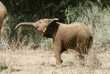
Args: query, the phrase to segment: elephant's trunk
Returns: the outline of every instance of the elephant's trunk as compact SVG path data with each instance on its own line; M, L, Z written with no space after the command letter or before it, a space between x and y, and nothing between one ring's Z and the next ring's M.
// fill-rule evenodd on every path
M29 26L33 26L34 28L34 23L28 22L24 22L26 23L20 23L14 28L16 29L20 26L24 25L25 27L25 25Z

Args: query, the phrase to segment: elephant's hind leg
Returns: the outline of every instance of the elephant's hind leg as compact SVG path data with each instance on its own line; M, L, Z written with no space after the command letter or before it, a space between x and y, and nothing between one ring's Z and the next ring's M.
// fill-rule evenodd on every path
M76 48L77 52L78 50L79 56L78 54L79 58L79 63L78 67L84 67L85 66L84 63L84 53L85 55L86 47L85 49L83 44L80 44L79 47Z
M84 67L85 66L84 63L84 56L83 55L79 55L79 67Z

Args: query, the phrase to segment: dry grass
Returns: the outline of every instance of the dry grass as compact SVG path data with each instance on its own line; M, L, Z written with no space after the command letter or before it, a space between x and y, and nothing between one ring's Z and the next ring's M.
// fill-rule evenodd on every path
M91 57L89 54L88 59L87 57L85 61L86 67L81 68L77 67L77 65L79 61L78 62L78 57L76 53L75 52L67 54L63 53L62 56L63 61L64 59L63 65L64 67L59 69L55 67L56 63L55 65L55 60L56 60L54 56L54 54L53 54L48 51L44 51L36 50L38 51L26 50L25 49L21 51L20 50L18 51L12 52L14 51L2 51L0 52L1 56L5 57L4 64L5 65L9 67L5 70L1 71L1 74L26 74L24 73L29 74L108 74L110 73L109 68L110 70L110 63L109 65L110 59L109 61L110 56L109 52L97 53L97 56L96 55L92 55L93 53L92 51L91 54L92 52ZM93 58L95 57L96 59L96 56L100 61L100 62L99 62ZM99 64L101 61L102 64L103 65L99 66L98 62Z

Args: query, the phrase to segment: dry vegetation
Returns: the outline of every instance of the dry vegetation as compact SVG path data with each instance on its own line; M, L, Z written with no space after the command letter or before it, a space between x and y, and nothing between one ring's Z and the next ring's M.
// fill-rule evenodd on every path
M63 61L64 59L63 65L64 67L60 69L58 69L54 66L56 65L55 62L54 52L51 50L52 51L48 51L36 50L37 51L30 49L31 50L27 49L27 51L24 47L24 49L14 51L10 50L3 50L0 52L1 60L0 62L3 64L0 64L1 68L1 69L5 69L1 71L1 74L108 74L110 73L109 68L110 70L110 63L109 65L110 59L109 61L110 52L108 49L106 52L104 51L95 52L95 51L94 50L90 52L86 59L85 58L85 63L86 67L81 68L77 67L78 61L78 57L76 53L75 52L74 50L73 52L66 54L68 53L63 53L62 56ZM100 45L98 44L96 45L100 47ZM98 61L96 58L96 57L99 59ZM96 53L95 55L94 52Z
M0 47L2 49L0 52L0 69L1 73L0 74L109 74L110 72L110 33L110 27L109 25L110 21L110 17L108 17L110 14L106 9L102 11L103 10L96 8L98 7L95 7L91 9L93 10L87 9L86 15L83 17L79 17L78 20L86 24L93 33L94 35L94 41L93 46L89 52L89 54L87 55L85 55L85 63L84 61L85 67L81 68L78 68L77 66L79 62L78 61L78 57L76 52L74 51L68 53L64 52L62 55L62 59L64 60L63 65L64 67L60 69L58 69L54 66L56 65L55 63L56 61L54 56L54 52L52 48L52 40L50 39L46 39L45 41L41 40L41 43L38 48L34 49L33 48L34 43L32 38L30 35L29 39L26 35L20 42L18 39L17 43L15 39L13 39L9 44L8 36L9 38L10 34L11 31L9 27L3 27L2 32L3 33L1 42L0 43L1 44ZM9 30L9 34L7 34L5 29L7 29ZM27 40L29 41L27 45L25 44ZM19 46L18 48L18 44L19 42ZM72 14L70 14L70 15L74 15ZM35 37L38 38L38 36ZM68 10L71 12L69 9ZM69 15L69 11L68 13ZM94 20L95 18L95 22ZM41 37L42 39L42 36ZM47 49L49 50L46 50Z

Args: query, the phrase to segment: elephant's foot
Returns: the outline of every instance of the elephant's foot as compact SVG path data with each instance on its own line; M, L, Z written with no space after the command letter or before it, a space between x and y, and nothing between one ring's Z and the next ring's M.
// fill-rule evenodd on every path
M77 67L81 68L86 66L83 64L85 63L84 56L83 55L79 55L79 61L77 65Z
M64 61L61 59L56 59L56 64L59 65Z
M61 59L58 61L57 60L56 67L57 68L62 68L63 67L61 63L64 61Z
M56 65L56 68L62 68L63 67L62 64L60 65Z

